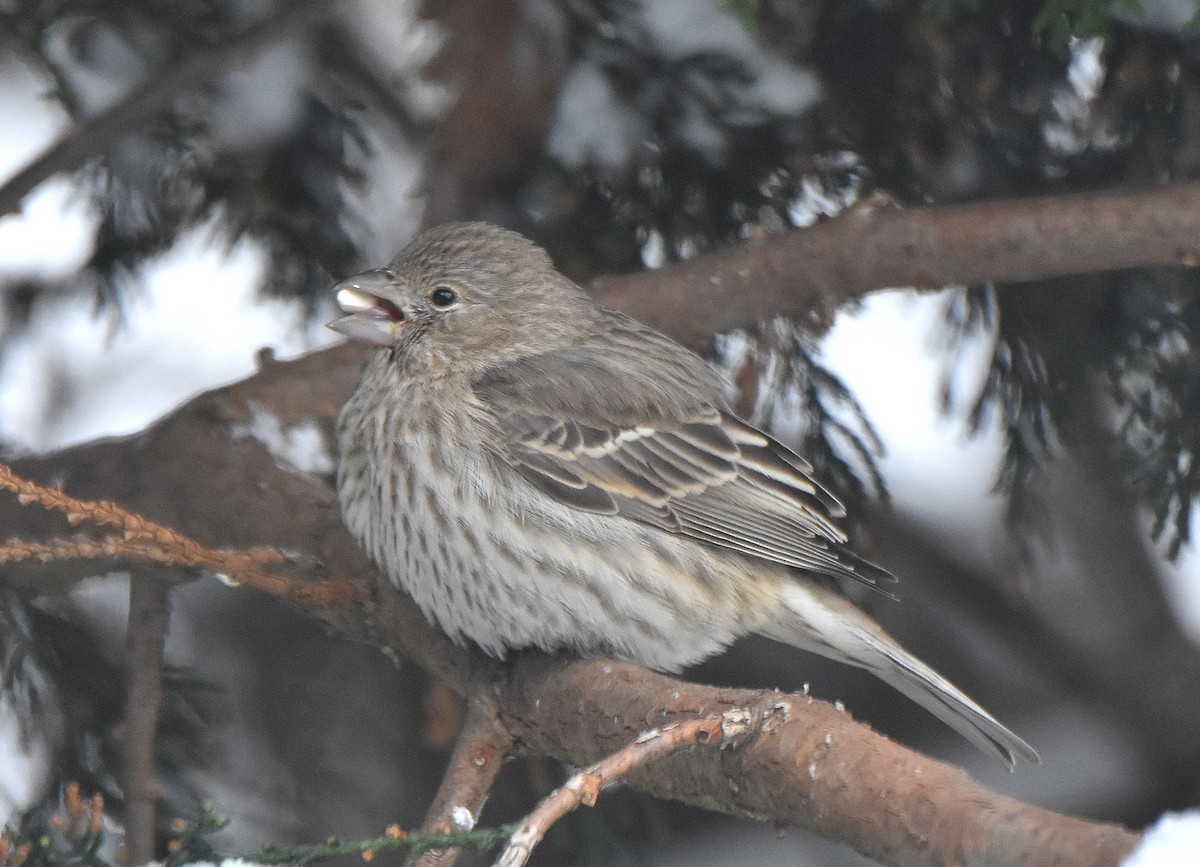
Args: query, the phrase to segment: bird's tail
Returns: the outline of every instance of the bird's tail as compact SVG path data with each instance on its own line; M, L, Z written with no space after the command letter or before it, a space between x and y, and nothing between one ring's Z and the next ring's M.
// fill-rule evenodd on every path
M906 651L874 621L838 593L815 585L795 583L787 586L783 595L784 613L762 633L772 638L869 671L934 714L984 751L997 754L1012 770L1018 758L1039 764L1039 756L1030 746L937 672Z

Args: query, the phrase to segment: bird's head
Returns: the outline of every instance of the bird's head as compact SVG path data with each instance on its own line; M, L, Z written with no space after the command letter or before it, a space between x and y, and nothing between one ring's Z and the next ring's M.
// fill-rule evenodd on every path
M333 288L338 305L346 315L329 323L330 328L354 340L386 348L407 364L419 359L438 366L458 369L465 373L571 342L571 336L590 319L595 304L572 282L558 273L544 250L521 235L486 223L451 223L427 231L410 243L386 268L367 271L342 281Z

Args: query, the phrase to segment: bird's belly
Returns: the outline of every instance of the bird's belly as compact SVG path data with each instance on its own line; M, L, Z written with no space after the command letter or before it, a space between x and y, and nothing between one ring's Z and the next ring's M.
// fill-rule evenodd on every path
M342 501L346 521L394 583L410 594L426 615L455 640L468 639L496 657L524 647L574 650L585 655L612 655L663 670L674 670L719 652L746 629L745 613L727 590L732 580L702 546L624 519L581 512L549 501L516 476L509 485L485 484L486 468L456 464L453 476L438 471L421 449L411 449L402 461L393 462L396 473L372 486L382 501L372 504ZM367 514L398 514L391 526L364 529Z

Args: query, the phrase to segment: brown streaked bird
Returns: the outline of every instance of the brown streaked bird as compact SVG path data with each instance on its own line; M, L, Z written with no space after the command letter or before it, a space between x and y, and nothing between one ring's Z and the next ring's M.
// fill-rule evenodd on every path
M528 647L617 657L671 672L719 652L739 637L753 632L868 670L934 713L977 745L1014 766L1016 759L1039 761L1033 749L940 675L909 653L838 592L833 579L853 579L878 588L894 578L846 549L842 504L816 481L808 461L734 415L722 397L722 382L703 360L667 337L596 302L554 268L546 252L519 234L482 223L446 224L418 236L388 267L354 276L334 287L343 315L329 327L376 348L338 420L338 491L345 523L385 573L454 641L472 641L493 656Z

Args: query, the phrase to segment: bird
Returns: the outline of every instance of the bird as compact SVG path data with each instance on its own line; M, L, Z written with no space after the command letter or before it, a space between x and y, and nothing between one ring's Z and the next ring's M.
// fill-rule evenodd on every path
M622 659L671 673L721 652L743 635L757 634L869 671L1014 768L1018 759L1038 763L1038 753L968 696L905 649L848 599L838 582L856 581L886 592L895 577L849 549L842 503L816 479L810 462L735 414L724 398L724 380L700 356L639 321L602 305L555 268L547 251L518 233L482 222L437 225L416 237L387 265L338 282L332 292L343 315L327 327L370 347L358 385L337 417L337 492L344 523L392 584L410 595L428 619L458 644L473 643L494 658L527 648Z

